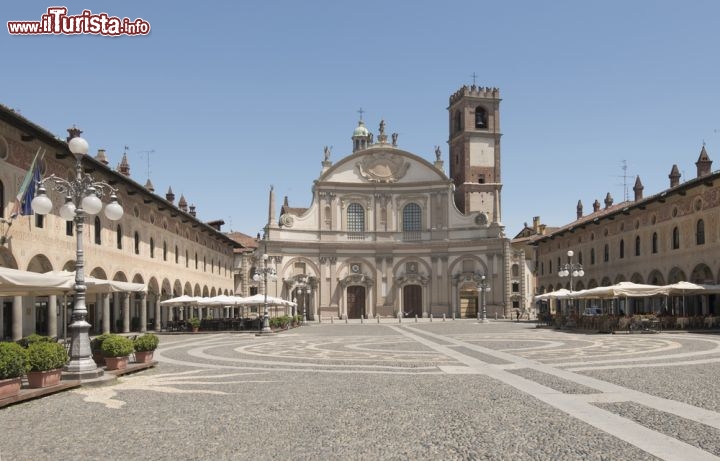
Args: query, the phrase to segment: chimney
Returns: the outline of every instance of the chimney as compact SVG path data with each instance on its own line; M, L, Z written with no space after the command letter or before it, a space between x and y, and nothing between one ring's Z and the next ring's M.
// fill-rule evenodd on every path
M148 179L144 187L149 191L154 193L154 186L149 178Z
M98 149L97 155L95 156L96 160L97 160L105 165L109 165L109 162L106 155L106 150L104 149Z
M82 131L74 126L66 130L69 132L69 136L66 139L68 143L72 138L73 138L81 136L82 132Z
M670 181L670 188L675 187L679 185L680 181L681 175L677 166L677 164L674 164L669 175Z
M711 171L712 162L707 154L704 144L703 146L700 155L696 163L697 171L697 178L708 175L712 172Z
M605 199L604 198L605 209L607 209L612 206L614 200L613 199L610 193L608 192Z
M536 216L534 217L533 218L533 231L537 234L539 233L540 225L540 216Z
M187 202L184 196L184 195L181 194L178 204L178 208L182 211L184 212L188 212L188 207Z
M634 194L634 199L635 201L639 201L643 199L643 191L644 187L641 182L639 175L636 178L635 184L633 188Z
M175 196L170 186L166 194L166 200L174 204Z
M194 205L195 204L193 204L189 206L189 213L192 217L196 217L196 209Z
M576 208L576 219L578 219L582 218L583 214L583 206L581 200L578 200L578 202Z
M601 206L599 201L596 199L593 204L593 212L595 213L599 211Z

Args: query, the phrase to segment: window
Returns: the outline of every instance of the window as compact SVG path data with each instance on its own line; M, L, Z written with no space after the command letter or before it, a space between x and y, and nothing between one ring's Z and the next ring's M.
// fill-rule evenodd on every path
M605 244L604 249L604 257L603 255L604 262L608 262L609 260L609 245L607 244Z
M207 270L207 268L206 257L203 257L203 271L206 272Z
M517 277L520 275L519 272L519 265L515 264L514 264L511 269L511 272L513 277Z
M421 217L422 213L419 205L415 203L408 203L403 209L403 224L404 240L419 240L421 237Z
M654 232L652 238L652 253L654 254L658 253L658 236L656 232Z
M595 253L594 248L591 249L590 258L590 264L593 265L595 264Z
M35 213L35 227L38 228L43 228L44 226L44 215L42 215Z
M73 234L74 222L72 221L66 221L66 235L68 236L72 236Z
M485 184L485 175L483 174L478 174L478 183L481 184Z
M179 254L178 247L176 244L175 249L175 263L178 264L179 264Z
M198 267L198 256L196 251L195 253L195 268L197 271Z
M672 237L672 249L679 249L680 245L680 238L679 229L680 228L677 227L673 228Z
M515 293L519 293L520 289L519 288L519 283L517 282L513 282L512 285L512 292Z
M5 216L4 207L5 203L4 192L4 185L2 181L0 181L0 217L4 217ZM1 154L7 150L3 151L2 148L5 146L3 138L1 141L0 139L0 158L6 158Z
M122 228L119 224L116 229L116 241L117 249L123 250L122 249Z
M348 208L347 215L347 221L348 239L364 239L365 221L364 207L357 203L351 203Z
M153 238L150 238L150 258L154 258L154 248L155 250L154 240Z
M100 245L101 243L101 234L102 228L100 219L97 215L94 220L94 238L95 244Z
M699 245L704 245L705 243L705 234L704 221L701 219L697 221L696 228L696 244Z
M641 241L640 236L636 236L635 243L635 256L640 256L641 254Z
M189 255L187 249L185 252L185 258L186 268L189 267Z
M583 263L583 256L582 252L579 252L578 257L578 263L582 265Z
M550 259L549 264L549 273L552 274L553 272L552 266L552 262Z
M165 242L163 242L163 261L167 261L167 243Z
M140 239L139 234L140 233L136 232L134 234L134 253L137 255L141 254L140 253Z
M475 109L475 127L478 128L487 128L487 113L484 108L483 108L479 106Z
M619 252L619 258L622 259L624 258L624 251L625 253L624 244L624 240L622 240L620 241Z

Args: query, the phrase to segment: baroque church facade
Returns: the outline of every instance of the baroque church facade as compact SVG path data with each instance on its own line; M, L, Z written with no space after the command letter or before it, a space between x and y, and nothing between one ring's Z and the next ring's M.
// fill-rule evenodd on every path
M312 202L308 208L291 208L286 197L278 217L275 212L275 195L271 188L268 221L256 255L256 265L266 264L276 271L277 279L268 283L268 294L294 300L298 303L297 313L313 320L336 318L415 317L474 317L478 315L481 286L486 285L485 299L487 316L507 316L512 308L512 255L501 220L500 94L498 89L473 86L463 87L449 98L449 176L445 172L440 148L436 147L434 160L398 148L396 133L386 134L383 120L376 135L369 131L361 118L352 135L352 152L335 162L330 159L330 150L326 148L320 176L314 181Z

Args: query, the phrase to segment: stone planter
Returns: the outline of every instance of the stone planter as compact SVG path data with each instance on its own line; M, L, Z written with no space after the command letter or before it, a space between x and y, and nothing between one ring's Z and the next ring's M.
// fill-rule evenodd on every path
M153 356L154 351L136 351L135 354L135 362L138 363L148 363L152 362Z
M96 364L96 365L100 366L104 366L105 364L105 358L102 353L102 351L93 351L92 354L92 358Z
M129 359L127 355L122 357L106 357L105 360L106 366L106 370L122 370L126 369Z
M4 379L0 380L0 400L18 395L22 385L22 377L18 377L14 378Z
M43 371L31 371L27 373L28 382L29 388L42 388L56 385L60 383L62 369L58 368L53 370Z

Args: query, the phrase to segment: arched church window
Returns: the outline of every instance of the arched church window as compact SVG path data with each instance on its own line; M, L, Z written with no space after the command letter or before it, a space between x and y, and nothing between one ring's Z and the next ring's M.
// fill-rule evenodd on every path
M484 108L483 108L479 106L475 109L475 127L478 128L487 128L487 113Z
M364 238L365 224L365 217L364 208L358 203L352 203L348 206L347 215L347 224L348 238L355 239L360 239Z
M116 239L117 249L122 249L122 227L119 225L117 225L116 232Z

